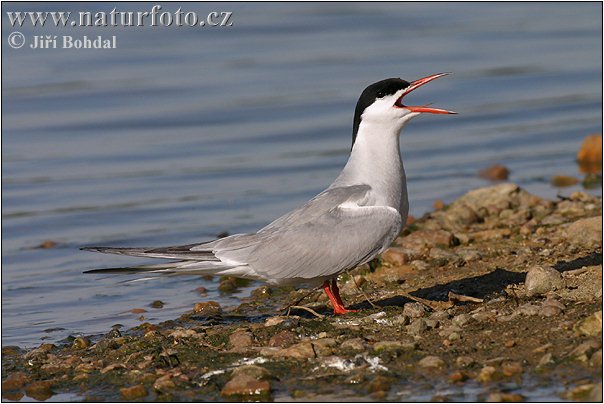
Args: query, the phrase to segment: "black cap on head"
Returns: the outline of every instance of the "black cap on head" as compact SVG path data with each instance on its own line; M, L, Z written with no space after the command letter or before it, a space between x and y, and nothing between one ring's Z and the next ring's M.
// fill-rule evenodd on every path
M401 90L408 87L410 83L399 78L388 78L390 79L385 79L370 85L363 91L358 101L356 106L353 124L353 131L352 144L354 145L361 120L361 116L366 108L372 104L377 99L385 96L392 95Z

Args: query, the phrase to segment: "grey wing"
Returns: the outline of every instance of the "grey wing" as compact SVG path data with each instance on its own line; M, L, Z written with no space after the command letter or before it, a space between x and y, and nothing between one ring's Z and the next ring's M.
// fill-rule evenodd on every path
M307 222L298 223L294 222L287 226L273 229L262 234L262 241L251 252L247 260L249 266L257 273L274 282L290 279L308 279L334 275L344 270L352 268L368 261L386 249L398 234L401 228L402 220L400 214L394 208L382 206L360 206L349 203L344 203L337 206Z

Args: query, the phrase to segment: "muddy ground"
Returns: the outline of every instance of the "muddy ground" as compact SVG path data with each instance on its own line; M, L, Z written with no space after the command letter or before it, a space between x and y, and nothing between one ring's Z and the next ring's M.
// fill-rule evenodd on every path
M458 200L411 223L382 258L338 278L343 299L358 312L335 317L323 292L259 287L239 307L223 308L216 303L201 300L192 311L173 321L156 324L145 323L131 330L108 330L106 335L80 336L56 345L46 343L30 351L8 346L2 348L2 399L19 400L25 396L38 400L59 399L98 401L235 401L239 400L312 401L426 401L477 400L500 401L549 400L602 401L602 199L578 192L557 201L548 201L529 194L511 183L472 191ZM237 287L237 281L223 280L224 292ZM279 310L309 293L293 310Z

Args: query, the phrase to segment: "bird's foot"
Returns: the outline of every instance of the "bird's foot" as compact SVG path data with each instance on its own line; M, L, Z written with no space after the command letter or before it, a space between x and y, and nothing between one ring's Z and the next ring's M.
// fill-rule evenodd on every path
M339 294L339 290L335 278L330 285L329 281L324 281L323 288L330 300L334 309L334 315L342 315L353 312L357 312L361 310L346 309L342 300Z
M336 306L338 307L334 307L334 315L343 315L349 313L359 312L361 310L351 309L346 309L345 307L341 306Z

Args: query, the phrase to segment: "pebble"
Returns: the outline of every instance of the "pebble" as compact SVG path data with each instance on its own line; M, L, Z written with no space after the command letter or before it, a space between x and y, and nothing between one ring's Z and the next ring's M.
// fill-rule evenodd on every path
M45 401L53 395L55 394L52 390L53 382L44 380L45 381L36 381L28 385L25 390L26 395L29 397L39 401Z
M557 300L552 298L547 298L542 304L542 306L539 312L540 315L546 317L551 317L559 315L564 311L565 307L562 303Z
M457 370L450 374L448 378L450 382L455 383L467 381L468 377L464 372Z
M523 372L523 368L521 363L519 362L506 362L502 364L502 371L505 376L512 376L516 374L519 374Z
M194 312L200 314L204 316L215 316L221 314L222 309L219 303L215 301L208 301L206 302L196 303L194 307Z
M496 393L490 393L487 398L486 402L521 402L525 401L525 397L518 393L495 392Z
M415 260L410 263L411 267L418 271L424 271L429 269L431 267L430 266L427 262L420 260Z
M150 307L157 309L160 309L164 307L165 303L160 300L154 300L150 305Z
M256 300L263 300L268 298L272 296L273 292L271 288L267 285L263 285L255 289L251 292L251 297L252 297Z
M50 249L55 247L59 244L58 243L52 240L45 240L35 248L48 249Z
M569 357L583 362L587 362L591 357L594 352L601 348L601 343L597 340L594 339L583 342L575 348L569 353Z
M361 338L353 338L351 339L345 340L341 345L342 350L343 349L349 349L355 351L364 351L366 347L366 342Z
M379 341L379 342L374 343L373 348L376 353L387 352L391 352L402 351L404 348L403 343L399 341Z
M539 295L543 295L550 291L560 289L563 285L563 281L560 272L549 266L533 266L527 271L525 282L525 289L528 297Z
M466 262L478 261L478 260L482 259L482 254L477 250L469 248L460 248L456 250L456 253Z
M457 367L458 366L462 368L466 368L476 363L476 362L472 357L466 356L459 356L456 360Z
M225 397L240 396L252 397L267 396L270 394L271 387L269 381L265 380L258 380L253 376L246 374L237 374L228 381L221 391L221 395Z
M275 352L275 356L287 357L299 359L315 358L316 354L312 343L308 341L304 341L297 344L293 345L288 348L282 349Z
M577 160L582 172L587 173L598 172L601 170L602 162L602 134L593 134L585 137L581 146L577 154Z
M436 356L427 356L423 358L418 362L418 366L425 368L440 368L444 367L445 363L440 357Z
M553 357L552 353L545 353L539 360L537 366L536 364L536 369L539 370L549 365L554 363Z
M409 334L414 335L420 335L426 331L428 327L424 319L420 318L416 318L416 319L412 321L410 325L406 326L406 329Z
M513 314L516 315L520 315L531 316L536 315L539 313L541 306L531 303L527 303L523 305L522 305L517 308ZM498 319L499 321L499 316Z
M17 390L21 388L30 381L29 377L22 372L17 372L8 376L5 381L2 382L2 392L13 390Z
M472 320L472 318L469 314L463 313L452 318L452 323L457 326L461 328L467 324Z
M565 235L570 243L576 246L589 249L592 248L597 248L602 246L602 216L596 216L596 217L580 219L574 222L567 227L565 231Z
M510 172L508 168L500 164L496 164L480 170L478 174L481 178L486 179L490 181L498 181L507 180L509 176Z
M163 376L162 376L155 380L153 384L153 388L157 391L163 393L165 393L172 389L176 387L175 383L171 380L172 376L171 374L167 374Z
M140 384L141 385L137 385L129 387L120 388L120 394L125 400L130 401L140 398L146 397L148 393L144 385Z
M395 266L400 266L409 262L409 254L405 253L403 249L395 247L391 247L384 252L381 257L384 261L389 263Z
M434 201L433 206L435 210L441 210L446 206L443 200L438 199Z
M565 175L556 175L552 176L550 181L552 186L557 187L567 187L576 185L579 181L576 177Z
M296 334L291 331L287 330L283 330L276 334L271 337L268 343L268 346L273 347L278 347L283 348L288 347L292 345L296 342L297 338Z
M251 347L253 344L253 338L251 333L247 331L237 331L229 335L229 343L232 349L242 349Z
M401 313L405 316L407 316L410 318L419 318L423 317L426 313L426 309L425 308L421 303L417 302L411 302L409 303L405 303L403 307L403 313Z
M274 316L276 317L271 317L266 320L264 324L267 327L275 326L280 324L285 327L291 328L296 327L298 323L300 318L299 316Z
M72 347L75 349L84 349L89 347L90 346L90 342L88 338L84 337L76 337L72 343Z
M333 354L333 349L337 344L335 338L322 338L314 341L312 343L313 348L317 357L325 357Z
M460 333L454 332L448 336L448 340L451 342L453 342L461 339Z
M582 320L581 320L573 327L576 333L582 335L590 336L594 336L602 334L602 309L601 311L596 312Z
M492 366L484 366L480 371L476 379L479 382L483 382L483 383L492 381L494 377L496 372L496 368Z
M239 376L246 375L251 377L257 380L262 380L269 379L272 377L270 373L266 368L256 365L250 364L252 365L243 365L233 369L232 373L231 378L234 378Z

